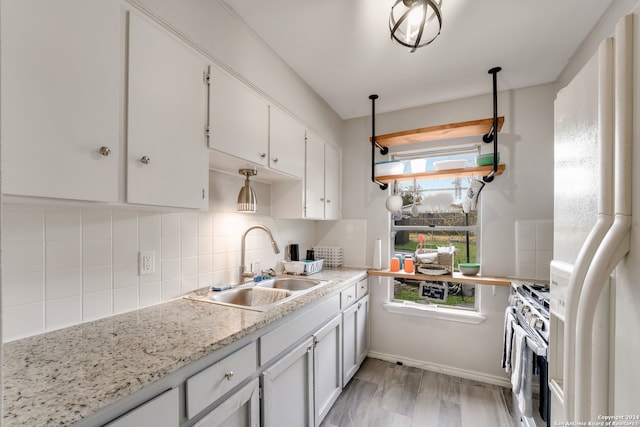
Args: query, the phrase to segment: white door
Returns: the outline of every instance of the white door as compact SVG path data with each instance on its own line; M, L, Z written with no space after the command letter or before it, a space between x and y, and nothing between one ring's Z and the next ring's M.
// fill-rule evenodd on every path
M2 180L3 192L9 194L98 201L117 201L118 197L121 150L119 113L121 88L120 2L93 0L7 0L0 3L2 49L0 59L2 127Z
M314 420L313 395L313 339L310 338L290 352L274 365L263 373L263 418L265 427L280 427L287 426L306 427L313 426Z
M342 321L342 317L339 313L337 316L314 335L315 346L314 351L314 363L315 425L319 426L339 396L342 390L342 336L341 331Z
M274 106L269 106L269 166L274 169L302 179L304 175L305 159L305 138L306 130L304 126Z
M210 107L210 130L209 147L265 167L268 163L269 112L267 101L237 79L223 71L212 67L212 73L210 81L211 88Z
M346 385L350 380L358 369L357 333L357 313L358 309L357 305L353 305L343 312L343 385Z
M308 132L306 144L306 166L305 195L306 217L316 219L324 219L324 154L325 142L312 132Z
M359 367L366 357L369 349L369 296L367 295L360 300L356 305L358 309L356 315L356 360Z
M336 220L340 218L340 200L341 196L340 191L340 181L341 171L339 150L328 144L325 144L325 168L324 172L325 180L325 219L329 219Z
M208 176L206 142L207 87L205 77L207 65L204 59L165 30L134 13L129 13L128 101L127 201L132 203L193 208L202 208L207 197Z

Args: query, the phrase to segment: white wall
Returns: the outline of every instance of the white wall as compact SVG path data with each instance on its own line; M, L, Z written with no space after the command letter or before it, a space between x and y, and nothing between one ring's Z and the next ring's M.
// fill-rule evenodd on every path
M548 220L553 218L553 101L556 93L552 84L518 90L499 93L499 114L505 116L505 124L499 136L499 148L502 160L507 166L505 173L486 186L481 194L481 242L482 274L508 276L515 274L515 220ZM499 381L506 378L499 365L502 340L503 318L509 292L507 288L477 287L482 310L488 319L479 326L391 314L384 310L380 304L387 298L387 279L372 279L372 351L438 369L443 369L467 375L472 372L489 380ZM389 244L389 215L384 206L388 192L382 191L370 181L370 149L371 119L367 117L345 121L344 127L343 218L363 218L367 220L367 262L371 264L373 242L377 238L383 239L383 267L388 266ZM377 134L381 134L435 125L490 117L492 113L492 96L486 95L380 115L376 117ZM449 140L445 144L458 145L480 141L480 137ZM384 95L377 101L384 104Z

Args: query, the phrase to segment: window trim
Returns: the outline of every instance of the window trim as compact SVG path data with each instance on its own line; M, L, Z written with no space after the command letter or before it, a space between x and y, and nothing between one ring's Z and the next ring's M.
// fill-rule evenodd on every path
M382 304L385 310L394 314L405 315L449 321L470 324L480 324L486 320L486 316L480 313L477 307L478 303L476 301L476 308L472 310L453 307L435 304L422 305L409 301L389 301Z

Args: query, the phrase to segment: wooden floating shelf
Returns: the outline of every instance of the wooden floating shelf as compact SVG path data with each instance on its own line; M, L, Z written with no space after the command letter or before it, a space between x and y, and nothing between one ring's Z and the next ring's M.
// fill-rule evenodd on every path
M401 145L405 144L438 140L478 135L483 135L489 133L493 124L493 118L487 118L478 120L447 124L399 132L376 136L376 141L380 146L385 147ZM498 118L498 127L497 132L501 131L504 121L504 115Z
M482 166L478 167L475 167L452 169L411 173L396 175L377 176L376 180L381 183L392 183L395 181L406 181L432 179L445 179L461 177L471 177L486 176L493 170L493 166ZM495 176L501 175L506 170L506 164L499 164Z
M479 276L467 276L455 271L452 275L444 275L440 276L428 275L417 273L406 273L402 271L396 272L391 272L388 270L376 270L370 269L367 274L371 276L388 277L395 277L400 278L421 280L440 281L449 281L463 283L486 285L507 286L511 286L511 282L508 278Z

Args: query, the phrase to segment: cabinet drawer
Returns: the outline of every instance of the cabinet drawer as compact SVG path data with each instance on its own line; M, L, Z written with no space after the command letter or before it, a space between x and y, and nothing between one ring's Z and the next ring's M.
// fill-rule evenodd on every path
M341 294L341 308L344 309L351 305L352 304L356 301L357 292L356 288L356 284L355 284L340 292L342 293Z
M256 344L252 343L218 362L201 372L187 379L186 386L186 395L187 417L190 419L200 412L243 381L256 371L257 367L257 357Z
M364 296L368 294L369 289L368 280L369 279L365 278L356 283L356 299L358 300Z

